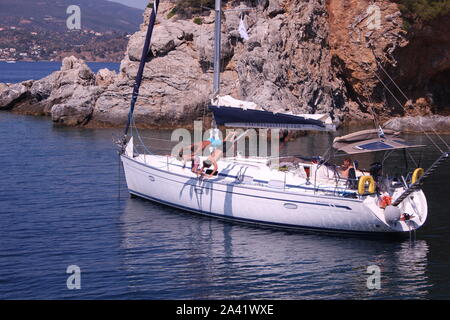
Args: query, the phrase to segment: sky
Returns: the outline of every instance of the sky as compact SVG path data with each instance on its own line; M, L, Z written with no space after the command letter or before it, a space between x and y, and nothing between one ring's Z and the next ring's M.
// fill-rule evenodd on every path
M141 9L145 8L149 1L150 0L108 0L110 1L117 2L128 6L137 8Z

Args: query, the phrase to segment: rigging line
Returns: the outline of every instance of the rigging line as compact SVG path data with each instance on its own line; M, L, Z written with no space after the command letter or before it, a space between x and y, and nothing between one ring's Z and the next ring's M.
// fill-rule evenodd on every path
M397 84L394 80L385 69L378 60L379 59L375 59L378 65L399 91L407 101L410 101L412 99L409 99L407 95L404 92ZM437 133L433 127L431 127L431 129L436 136L443 142L446 147L450 150L450 147L444 139ZM403 107L403 108L406 112L406 108Z
M416 167L416 168L419 167L418 164L415 160L411 153L410 153L408 149L405 149L407 154L410 158Z
M375 127L377 130L379 127L379 120L378 122L377 117L373 110L372 105L371 107L372 102L371 102L370 98L368 98L369 102L369 105L368 109L371 114L372 115ZM360 104L364 106L364 103L358 98L360 97L356 97Z
M380 122L378 118L378 117L374 111L372 106L373 104L373 103L369 96L368 98L370 107L370 111L371 111L373 118L374 116L374 122L377 130L378 129L380 128Z
M400 105L402 109L406 111L406 110L399 100L397 98L389 88L384 82L378 75L376 72L374 74L392 96L396 102ZM419 121L419 125L423 132L436 148L442 153L443 153L443 151L435 142L430 136L424 129L420 123Z
M400 105L401 108L406 111L406 110L402 104L393 93L385 83L378 75L375 71L374 73L375 75L378 79L388 91L399 105Z
M142 139L139 132L138 128L136 126L135 121L133 116L132 118L132 124L135 128L135 130L137 134L138 138L140 142L144 148L144 150L150 154L151 155L154 153L150 151L142 140Z
M118 204L120 208L120 201L121 193L120 195L121 183L121 156L119 152L118 157Z
M373 109L373 108L372 104L373 106L372 98L371 100L369 96L367 99L369 100L370 113L372 113L372 116L374 117L374 121L376 122L377 129L378 127L380 122L378 120L377 115Z
M143 137L144 140L148 139L150 140L154 140L166 142L176 143L179 141L174 141L166 139L159 138L149 137Z
M391 81L401 93L405 98L408 102L410 100L392 78L382 66L380 62L378 60L372 47L372 52L377 63L383 71L389 78ZM402 105L393 93L378 75L376 72L374 74L397 102L402 108L405 112L407 112L406 108ZM427 137L440 152L443 153L443 152L430 136L428 135L423 126L419 123L419 125L421 129ZM445 145L446 147L450 149L449 145L448 145L442 137L432 128L432 130L439 138Z
M450 150L450 146L447 143L438 133L433 127L432 125L431 127L430 127L433 132L444 144L448 149L449 150Z
M432 126L431 128L432 130L435 134L444 144L448 149L449 150L450 150L450 146L447 143L438 133Z
M375 59L378 65L382 70L388 77L395 86L399 91L405 98L407 101L410 100L406 95L404 92L397 84L393 79L387 72L385 69L378 60L379 59Z
M203 106L202 122L202 126L204 126L206 113L206 109L207 107L205 103Z
M384 153L382 161L382 165L384 168L384 164L385 162L391 155L395 150L390 150L392 151L389 151L385 153Z
M152 150L168 151L170 151L173 149L164 148L152 147ZM153 155L158 155L155 153L153 153Z
M328 162L331 158L332 145L329 147L328 147L324 154L321 156L323 157L324 163Z

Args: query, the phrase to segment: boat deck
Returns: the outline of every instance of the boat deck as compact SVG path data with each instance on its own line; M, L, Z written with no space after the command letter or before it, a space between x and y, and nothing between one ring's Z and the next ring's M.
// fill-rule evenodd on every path
M254 187L282 190L286 192L301 193L342 197L357 199L358 198L356 190L349 189L346 185L346 180L333 178L335 173L323 166L318 166L314 164L301 163L296 170L287 171L283 171L267 166L267 159L261 158L225 158L217 162L218 166L218 171L217 175L208 179L212 182L218 183L235 184L235 183L244 184ZM140 154L133 159L154 167L159 167L172 172L191 178L199 178L196 174L191 171L191 162L189 161L185 164L173 157L144 154ZM310 179L307 178L305 168L309 168L312 175ZM200 157L202 162L208 157ZM317 175L313 174L317 171Z

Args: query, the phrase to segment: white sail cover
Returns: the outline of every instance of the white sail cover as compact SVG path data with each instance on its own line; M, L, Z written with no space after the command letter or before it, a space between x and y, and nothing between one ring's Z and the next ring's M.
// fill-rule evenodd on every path
M212 105L241 108L245 110L249 109L251 110L255 110L259 109L256 103L252 102L244 101L236 99L229 95L224 95L226 96L219 96L215 99L212 100Z

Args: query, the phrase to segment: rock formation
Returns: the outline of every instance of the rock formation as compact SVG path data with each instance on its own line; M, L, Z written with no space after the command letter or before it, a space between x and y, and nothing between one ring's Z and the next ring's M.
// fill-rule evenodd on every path
M434 115L430 116L419 116L413 117L409 116L403 117L396 117L389 120L384 124L386 128L401 132L411 132L426 131L431 132L433 131L450 133L450 122L448 116Z
M445 15L427 22L422 22L411 26L408 31L409 39L409 45L397 50L396 54L398 61L398 68L390 70L396 77L396 81L398 81L408 97L412 106L407 114L412 115L416 115L418 110L423 110L420 114L429 114L437 112L441 114L450 115L450 55L449 51L450 45L450 34L448 31L448 22L450 19L450 15Z
M406 31L402 27L402 17L395 3L385 0L262 0L243 16L250 38L243 41L238 30L240 18L238 11L224 11L222 31L222 55L221 94L229 94L239 99L255 102L267 110L300 113L328 113L337 121L371 121L375 113L382 121L394 115L430 115L433 96L424 91L408 102L401 95L401 106L389 96L389 92L380 81L393 85L380 68L386 68L390 73L406 63L399 58L408 56ZM213 60L214 12L194 19L186 19L168 14L173 7L173 3L161 2L135 114L135 123L142 127L170 127L189 123L207 113L207 104L211 97ZM118 74L104 69L94 75L83 61L72 57L64 59L61 69L43 79L15 84L0 84L0 108L25 113L51 115L53 121L69 125L116 126L125 124L133 85L138 66L150 13L147 8L140 30L131 37ZM445 76L448 65L448 56L435 76ZM402 79L409 79L414 72L403 72ZM444 100L446 86L439 88L443 93L439 99ZM241 8L249 5L240 3Z
M397 49L406 45L405 32L402 28L402 19L396 3L388 1L334 0L328 0L328 6L330 30L329 44L334 63L339 70L338 77L345 81L349 100L349 109L345 116L349 119L372 119L372 111L382 116L394 113L398 106L388 104L385 89L379 80L386 77L380 70L379 64L396 66L397 62L394 55Z

